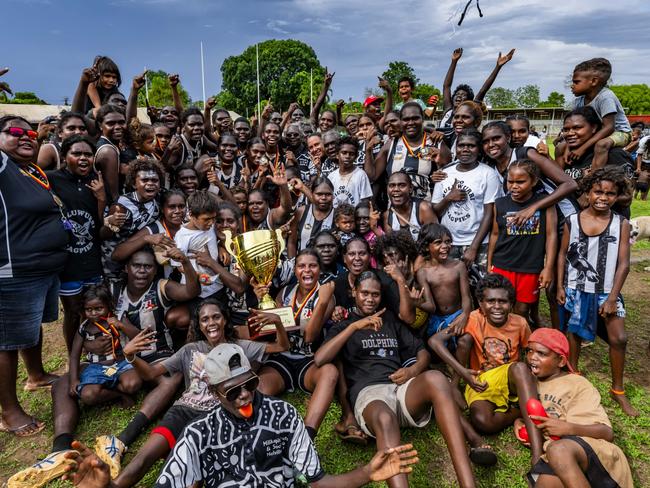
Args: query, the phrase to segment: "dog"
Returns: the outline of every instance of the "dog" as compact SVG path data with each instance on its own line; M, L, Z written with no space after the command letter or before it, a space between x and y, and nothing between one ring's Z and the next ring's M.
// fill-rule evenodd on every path
M630 237L632 243L642 239L650 239L650 216L642 216L630 220L631 228Z

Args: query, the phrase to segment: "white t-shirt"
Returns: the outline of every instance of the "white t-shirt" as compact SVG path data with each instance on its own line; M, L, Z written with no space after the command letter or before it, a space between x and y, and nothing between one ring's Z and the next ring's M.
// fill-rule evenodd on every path
M449 229L452 235L453 245L467 246L471 244L479 228L483 213L484 204L494 203L496 199L503 195L502 186L498 172L488 165L481 163L471 171L462 172L457 169L458 163L444 168L447 178L434 186L432 201L435 204L439 203L450 191L457 179L459 188L467 192L467 197L464 201L451 202L442 216L440 223ZM484 244L488 241L489 235L484 238Z
M356 207L361 200L372 197L372 191L369 179L366 173L361 168L356 168L350 173L342 176L339 169L337 169L327 176L334 186L334 196L333 205L335 208L342 203L348 203Z
M542 139L532 134L529 134L529 135L523 146L536 148L539 143L542 142ZM544 137L544 141L545 143L545 139Z
M645 136L640 139L639 145L637 151L637 155L641 155L642 163L646 164L650 163L650 151L648 147L650 143L650 136Z
M186 255L191 252L202 251L207 250L214 260L218 260L218 251L217 240L214 228L207 230L192 230L182 226L176 234L174 240L178 248ZM199 275L203 274L208 276L211 282L207 284L201 283L201 290L200 297L205 298L219 291L224 286L211 269L198 266L195 259L189 259L192 265ZM176 267L181 267L179 262L172 261L171 264ZM184 274L182 274L181 283L184 284L186 279Z

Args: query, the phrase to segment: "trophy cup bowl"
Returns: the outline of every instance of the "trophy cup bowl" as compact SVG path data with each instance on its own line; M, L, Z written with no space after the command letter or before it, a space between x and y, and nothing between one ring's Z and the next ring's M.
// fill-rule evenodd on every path
M241 269L248 275L253 277L260 285L269 285L280 262L280 256L285 246L280 228L275 230L259 230L249 231L238 235L233 238L230 230L224 230L226 250L233 256ZM276 305L272 297L267 293L260 301L259 306L261 310L275 309Z

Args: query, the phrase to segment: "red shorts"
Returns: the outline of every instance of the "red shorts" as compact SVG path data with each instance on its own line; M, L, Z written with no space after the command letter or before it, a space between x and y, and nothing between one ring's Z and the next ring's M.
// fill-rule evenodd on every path
M523 273L504 270L493 266L491 272L499 274L507 278L512 284L515 289L517 302L531 304L537 302L539 297L539 273Z

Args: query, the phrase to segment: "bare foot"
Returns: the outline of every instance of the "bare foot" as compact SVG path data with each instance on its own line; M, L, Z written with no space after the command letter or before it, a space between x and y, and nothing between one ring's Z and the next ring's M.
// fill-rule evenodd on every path
M619 405L625 414L632 417L638 417L639 415L638 411L633 407L630 402L625 393L616 393L612 390L610 390L610 396L615 402L619 404Z
M120 398L118 401L118 405L123 408L130 408L135 405L135 400L132 396L122 393Z

